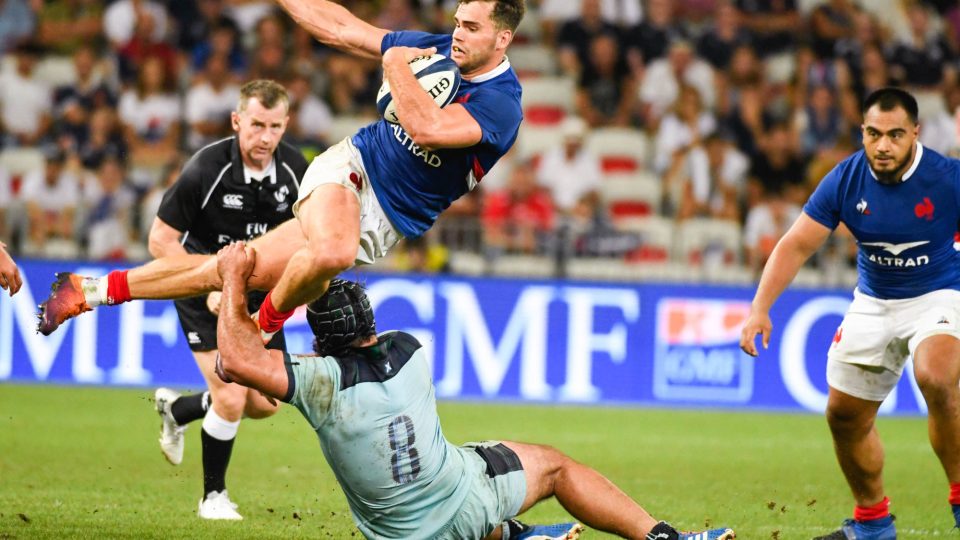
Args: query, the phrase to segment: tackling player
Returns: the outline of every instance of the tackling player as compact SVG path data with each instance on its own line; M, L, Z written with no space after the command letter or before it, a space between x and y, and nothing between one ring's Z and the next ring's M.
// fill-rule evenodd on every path
M307 320L315 336L315 355L294 355L264 348L255 325L246 312L246 284L255 264L256 252L236 242L218 252L218 269L224 284L218 335L221 356L218 362L218 375L295 405L318 435L322 450L346 496L358 529L369 538L438 539L576 539L582 527L575 523L550 526L527 527L511 519L544 499L555 496L563 507L586 525L627 538L653 540L728 540L736 537L731 529L722 528L696 533L680 533L665 522L658 522L601 474L550 447L506 441L453 446L443 435L436 409L431 363L414 337L401 331L377 334L371 305L360 285L342 280L333 280L325 295L307 305Z
M761 334L764 348L768 345L772 328L769 309L801 267L842 221L859 243L858 265L859 279L854 298L829 348L827 363L828 400L826 416L833 437L836 456L856 501L853 518L845 521L840 529L818 540L893 540L897 535L882 481L883 449L874 423L881 403L897 384L909 354L913 356L915 378L927 404L930 442L940 460L950 484L949 497L955 523L960 526L960 300L960 253L952 246L960 215L960 161L945 158L918 143L918 105L913 96L899 88L883 88L868 95L863 106L863 149L843 161L824 177L792 227L777 245L765 267L739 344L746 353L756 356L755 336Z
M306 172L294 210L297 217L251 243L260 255L248 286L270 290L256 317L265 336L278 330L296 307L322 295L330 279L354 264L373 264L403 237L420 237L452 202L473 188L515 142L521 120L520 86L505 54L525 10L524 0L460 0L454 19L456 26L451 36L413 32L392 32L371 26L330 1L279 0L297 22L324 44L364 57L382 56L383 70L389 82L400 123L396 126L380 119L316 157ZM39 331L49 335L64 321L101 304L115 304L134 299L166 299L198 295L221 287L213 257L179 255L160 259L126 272L114 272L98 280L61 272L49 298L41 304ZM453 104L441 109L421 87L406 63L412 58L436 51L449 57L459 66L463 80Z

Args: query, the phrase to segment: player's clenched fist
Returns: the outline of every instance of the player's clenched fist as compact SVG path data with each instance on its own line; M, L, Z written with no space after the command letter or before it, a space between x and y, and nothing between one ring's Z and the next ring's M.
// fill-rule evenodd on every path
M772 323L767 313L761 313L751 312L742 330L740 342L740 348L746 353L754 357L758 355L758 352L755 341L757 334L761 334L762 338L762 344L764 349L768 348L771 330L772 330Z

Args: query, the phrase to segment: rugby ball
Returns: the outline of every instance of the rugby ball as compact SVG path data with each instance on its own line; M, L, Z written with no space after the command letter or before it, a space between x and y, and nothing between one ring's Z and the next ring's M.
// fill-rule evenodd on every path
M442 108L452 102L459 88L461 81L461 76L458 66L451 59L439 54L428 55L415 58L409 62L410 68L421 86L434 100ZM377 111L388 123L399 123L390 90L389 81L385 78L377 96Z

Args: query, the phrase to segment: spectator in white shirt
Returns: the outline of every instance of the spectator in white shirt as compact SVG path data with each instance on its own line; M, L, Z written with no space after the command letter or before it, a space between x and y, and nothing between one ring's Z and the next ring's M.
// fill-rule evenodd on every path
M240 96L239 86L233 81L229 71L229 60L223 54L215 54L208 57L203 72L187 93L185 101L185 119L189 125L188 144L192 152L209 143L232 134L230 123L230 114L235 108Z
M540 185L549 189L557 209L564 214L569 214L581 199L598 191L602 175L600 158L584 146L584 140L588 130L587 124L582 118L571 116L563 120L560 128L563 138L562 144L549 149L543 154L537 170L537 180Z
M14 146L34 146L49 134L52 123L51 119L52 105L52 89L45 83L37 79L34 69L39 55L38 48L30 43L18 47L15 52L15 69L0 72L0 124L7 131L6 144Z
M639 91L643 115L648 126L657 126L662 116L677 99L682 84L696 88L705 109L713 109L716 100L714 71L708 63L695 56L693 46L686 40L677 40L671 44L666 58L657 59L647 65Z
M148 57L141 66L136 87L129 89L122 94L119 104L119 115L133 166L132 177L134 184L142 188L147 188L156 180L151 170L160 168L177 150L181 112L180 102L175 94L169 90L170 84L166 79L164 68L161 60L156 57Z
M130 41L133 37L139 14L143 11L149 12L153 19L155 25L152 30L152 37L154 41L162 41L166 36L168 29L167 14L165 9L161 4L148 0L118 0L110 5L104 14L103 28L106 35L114 48L118 49Z
M23 251L34 254L41 254L48 243L59 240L70 244L75 241L75 218L76 208L80 195L77 177L66 165L65 155L57 150L49 150L45 168L27 174L23 182L21 195L25 203L28 223L26 232L29 246Z

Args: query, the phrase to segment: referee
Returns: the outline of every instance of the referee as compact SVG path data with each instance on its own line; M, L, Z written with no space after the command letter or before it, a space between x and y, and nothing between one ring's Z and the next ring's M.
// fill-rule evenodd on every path
M253 80L241 86L237 110L231 113L231 123L235 135L203 147L186 163L176 183L165 193L149 236L149 251L156 258L186 253L214 254L222 247L234 241L253 239L293 217L292 206L298 197L299 185L308 164L298 150L281 140L288 122L289 98L284 87L270 80ZM183 433L188 423L203 417L201 436L203 461L204 489L198 512L203 519L243 519L226 493L225 476L241 417L264 418L276 412L276 404L244 386L223 383L213 371L217 355L217 315L219 311L220 292L175 301L184 334L208 386L209 392L184 396L168 388L158 388L155 394L155 405L162 419L161 448L170 464L179 465L183 454ZM248 295L249 306L255 312L266 294L256 291ZM284 350L285 345L283 334L278 333L267 347Z

